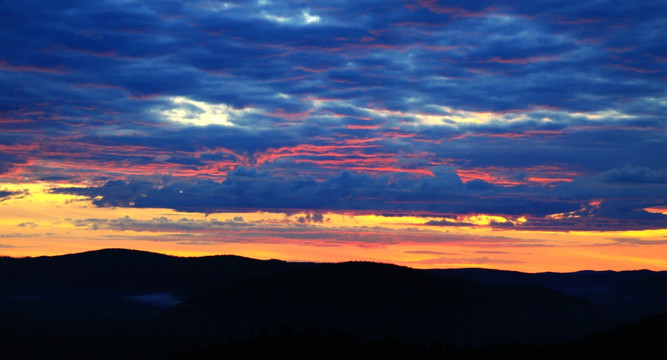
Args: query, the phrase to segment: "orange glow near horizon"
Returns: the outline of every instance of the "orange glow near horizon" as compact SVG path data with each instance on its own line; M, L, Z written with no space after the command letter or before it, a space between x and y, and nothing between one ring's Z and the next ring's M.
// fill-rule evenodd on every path
M656 213L660 214L667 215L667 206L663 206L661 207L657 207L645 208L644 210L650 213Z
M220 254L231 254L261 259L279 259L289 261L336 262L356 260L382 262L418 268L445 268L480 267L532 272L552 271L565 272L581 270L623 270L636 269L667 270L667 229L623 231L552 231L518 230L512 226L494 228L493 224L521 225L530 219L490 214L459 215L446 218L421 214L417 216L387 216L372 214L329 212L315 214L310 212L287 214L276 212L232 212L209 214L180 212L168 209L144 208L96 207L88 199L78 196L50 193L48 189L60 184L1 184L0 189L20 192L0 203L0 255L17 257L67 254L106 248L124 248L149 251L179 256L200 256ZM427 222L452 223L448 226L427 226Z

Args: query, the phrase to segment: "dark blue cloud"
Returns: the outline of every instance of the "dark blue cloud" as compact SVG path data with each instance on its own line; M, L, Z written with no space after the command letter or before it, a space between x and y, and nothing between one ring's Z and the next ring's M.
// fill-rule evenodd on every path
M434 177L412 179L406 176L390 178L344 172L320 182L311 177L286 178L273 176L268 173L242 167L229 174L223 182L206 181L190 182L176 182L166 179L159 183L143 181L111 181L100 187L84 188L59 188L52 191L88 196L99 206L161 207L178 210L211 213L230 210L237 211L253 211L259 209L288 212L311 211L318 213L329 211L358 211L405 215L417 213L449 217L453 214L473 214L482 213L527 216L532 220L522 227L564 229L594 226L616 228L649 228L665 226L667 216L645 212L644 208L664 204L667 193L664 188L626 190L615 187L604 188L596 179L605 178L606 174L589 178L590 184L583 185L574 183L554 188L500 187L477 180L463 184L458 176L451 169L441 168ZM428 225L466 225L466 222L429 222ZM655 198L651 201L645 192L652 192ZM553 214L567 214L558 217L548 218ZM499 222L495 226L513 225ZM608 199L600 202L593 199Z
M644 183L667 184L667 169L656 170L648 168L628 165L627 164L621 168L614 168L600 175L600 177L603 181L611 183Z
M29 191L17 191L1 190L0 188L0 202L1 202L16 196L27 195Z
M4 200L6 198L10 196L15 194L14 192L8 191L0 190L0 199Z
M336 94L351 103L382 101L396 109L406 109L404 99L398 98L395 89L409 90L423 105L447 103L458 107L497 110L522 108L529 104L564 106L574 109L603 109L616 99L659 93L662 88L656 81L665 68L652 57L635 55L630 61L641 59L647 64L623 64L611 59L605 47L616 50L628 47L579 44L577 36L565 36L548 25L579 20L588 25L586 15L619 25L643 15L649 18L639 30L614 30L659 49L659 40L649 35L665 23L649 13L659 10L659 4L624 9L618 13L608 14L597 5L598 13L579 8L563 15L564 9L551 5L542 5L535 10L531 4L514 4L488 10L492 3L462 11L470 13L485 12L488 16L458 17L417 6L412 10L404 10L405 3L364 5L344 3L324 8L313 2L287 7L279 3L222 5L192 3L164 6L149 3L135 9L110 2L88 7L81 3L54 9L13 9L14 19L24 18L22 23L16 23L5 61L10 66L21 66L44 70L58 69L67 74L66 81L118 87L131 96L178 95L241 106L253 103L271 108L276 92L297 95ZM437 30L418 25L426 15L447 27ZM319 21L304 24L305 14L320 12ZM375 91L373 96L358 96L359 86ZM649 75L637 82L637 72L629 69L645 69ZM336 92L331 90L332 80L338 80ZM570 97L557 96L568 88ZM634 81L623 81L623 74L631 76ZM441 75L451 78L446 83L438 79ZM403 11L387 12L392 6ZM324 74L311 71L329 69Z

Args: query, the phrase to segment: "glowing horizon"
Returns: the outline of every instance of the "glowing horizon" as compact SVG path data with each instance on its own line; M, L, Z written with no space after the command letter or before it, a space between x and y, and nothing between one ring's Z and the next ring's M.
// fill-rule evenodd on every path
M54 184L34 184L25 189L31 194L5 200L0 208L12 208L12 213L3 217L0 226L3 231L3 255L15 257L58 255L108 248L124 248L154 252L177 256L200 256L226 254L263 259L278 259L288 261L335 262L359 260L391 263L417 268L446 268L479 267L530 272L553 271L650 269L667 271L667 261L658 250L667 248L663 230L587 231L560 231L497 229L490 225L507 223L520 224L528 222L526 218L479 214L453 217L396 215L388 216L349 212L325 212L318 214L299 212L288 214L277 212L232 212L210 213L184 212L158 208L95 207L86 197L51 193ZM21 228L22 232L10 233L4 229ZM451 224L447 226L428 225L441 222ZM67 208L63 215L57 211Z

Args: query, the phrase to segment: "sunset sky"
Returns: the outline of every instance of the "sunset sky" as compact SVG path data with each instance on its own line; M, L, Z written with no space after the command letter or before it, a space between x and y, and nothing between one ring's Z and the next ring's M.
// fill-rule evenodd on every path
M56 255L105 248L128 248L186 256L227 254L298 261L381 261L421 268L483 267L533 272L550 271L649 269L667 271L667 1L439 1L435 0L217 1L162 1L103 0L97 1L0 1L0 256Z

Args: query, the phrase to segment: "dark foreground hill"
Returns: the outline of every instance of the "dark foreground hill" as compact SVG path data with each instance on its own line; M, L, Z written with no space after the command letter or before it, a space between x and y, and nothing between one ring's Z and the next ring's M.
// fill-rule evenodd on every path
M642 359L662 360L667 358L667 313L662 313L634 322L609 331L593 334L580 340L539 345L514 341L489 343L474 347L464 346L453 346L435 342L429 346L414 346L388 339L364 342L344 334L331 334L325 335L316 331L297 333L286 329L273 333L238 341L227 341L195 351L180 359L265 358L284 356L294 359L311 359L372 358L395 359L540 359L558 360L567 359L605 359L609 360Z
M335 264L324 264L259 278L248 279L190 299L170 311L165 317L165 323L188 332L197 331L200 336L213 336L218 338L241 337L262 332L272 333L285 327L302 333L311 329L349 334L364 340L396 339L410 344L439 342L476 345L487 342L519 339L540 342L567 339L587 334L609 325L607 314L586 301L547 288L498 286L453 279L441 279L414 269L384 264L354 262Z
M234 256L211 256L195 258L174 257L155 253L117 249L95 251L61 256L29 258L0 258L0 331L18 329L58 331L142 331L153 326L152 322L167 309L194 295L250 277L256 277L306 265L275 260L264 261Z
M62 256L20 259L0 258L0 358L119 358L156 359L180 357L207 358L239 357L273 350L293 357L320 348L341 356L351 356L344 351L363 353L369 356L455 358L504 353L532 358L602 347L606 342L635 344L627 331L605 333L621 323L636 321L648 311L667 312L665 273L645 271L629 272L598 272L529 274L478 269L425 271L385 264L358 262L334 264L292 263L274 260L264 261L232 256L181 258L143 252L114 249ZM634 332L666 324L664 316L645 323L637 323ZM649 347L663 340L664 332L651 332Z

